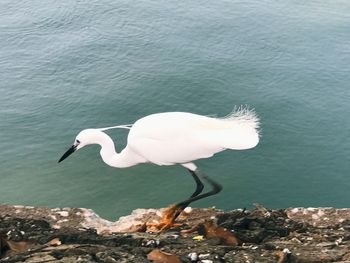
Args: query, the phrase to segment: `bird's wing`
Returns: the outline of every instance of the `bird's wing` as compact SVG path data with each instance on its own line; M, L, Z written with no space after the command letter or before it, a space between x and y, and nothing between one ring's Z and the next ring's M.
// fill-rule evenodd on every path
M169 113L150 117L142 119L135 123L128 136L128 146L132 148L135 152L152 162L160 165L164 164L185 163L198 159L211 157L214 154L225 149L219 145L208 142L207 138L203 132L203 128L197 120L196 116L203 117L198 115L182 113Z
M187 163L198 159L207 158L212 156L217 152L223 150L222 148L218 148L214 149L209 148L204 144L198 143L192 140L190 141L183 138L177 138L170 141L166 140L167 141L151 138L145 138L138 138L134 140L128 140L128 145L134 152L150 162L160 165L170 165L178 163Z
M133 126L128 135L128 145L136 152L153 163L160 164L186 163L198 159L210 157L215 154L226 149L234 149L239 150L252 148L259 142L259 136L257 130L256 120L247 115L239 114L223 119L213 118L189 113L173 112L150 115L137 121Z

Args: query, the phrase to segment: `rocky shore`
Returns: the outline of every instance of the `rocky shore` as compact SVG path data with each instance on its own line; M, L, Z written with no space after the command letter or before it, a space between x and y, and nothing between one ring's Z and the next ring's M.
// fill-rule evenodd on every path
M214 262L274 262L278 263L289 262L311 263L324 262L350 262L350 209L320 208L294 208L271 210L258 205L254 209L225 211L212 208L193 209L189 208L180 216L178 221L182 226L158 233L153 229L146 226L145 222L157 222L162 214L162 209L136 209L131 215L123 217L114 223L101 218L91 210L80 208L58 208L54 209L20 206L0 205L0 262L24 262L28 263L51 262L153 262L164 263L197 262L209 263Z

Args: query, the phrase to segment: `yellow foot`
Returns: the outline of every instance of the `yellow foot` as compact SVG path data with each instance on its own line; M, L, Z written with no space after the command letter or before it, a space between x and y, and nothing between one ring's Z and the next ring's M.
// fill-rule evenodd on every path
M158 223L146 223L146 226L155 228L156 230L160 232L164 231L173 227L179 227L183 225L183 224L173 222L175 221L174 216L177 212L181 212L183 210L174 205L172 205L170 206L164 210L163 215L161 219Z

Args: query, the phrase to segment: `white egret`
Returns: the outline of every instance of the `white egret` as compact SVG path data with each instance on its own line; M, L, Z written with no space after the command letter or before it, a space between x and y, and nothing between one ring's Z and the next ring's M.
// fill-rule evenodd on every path
M97 144L101 146L100 155L106 164L113 167L122 168L133 166L142 163L153 163L159 165L172 165L179 164L188 169L196 183L196 188L192 195L187 199L172 206L164 216L159 226L164 229L174 225L175 218L192 202L215 194L222 190L222 186L201 172L193 162L198 159L210 157L226 149L240 150L254 148L259 143L259 120L252 110L240 108L224 118L217 118L182 112L168 112L149 115L138 120L132 125L122 125L112 127L82 130L77 136L72 146L63 155L59 160L59 163L75 151L91 144ZM127 140L127 145L120 153L116 152L114 142L104 131L112 128L119 128L130 129ZM205 193L201 193L204 187L201 178L210 184L211 190Z

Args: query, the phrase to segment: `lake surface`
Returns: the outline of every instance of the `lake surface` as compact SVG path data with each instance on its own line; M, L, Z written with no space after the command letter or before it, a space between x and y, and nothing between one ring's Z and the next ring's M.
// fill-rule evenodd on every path
M262 124L260 144L254 149L245 151L225 151L211 158L198 161L198 166L224 186L224 190L218 195L193 204L193 206L214 206L224 209L251 207L253 203L259 203L271 208L298 206L322 206L349 207L350 191L349 157L350 145L350 2L346 0L322 1L178 1L46 0L17 1L1 0L0 8L0 203L58 207L90 207L105 218L112 219L129 213L136 208L162 207L185 198L194 190L194 182L186 170L180 166L160 166L145 164L127 169L115 169L104 164L100 158L98 146L86 147L60 164L56 162L72 143L77 133L83 128L102 127L131 123L147 114L168 111L185 111L208 115L226 116L236 105L248 105L256 109ZM127 130L113 130L108 132L117 142L117 150L121 149L126 143Z

